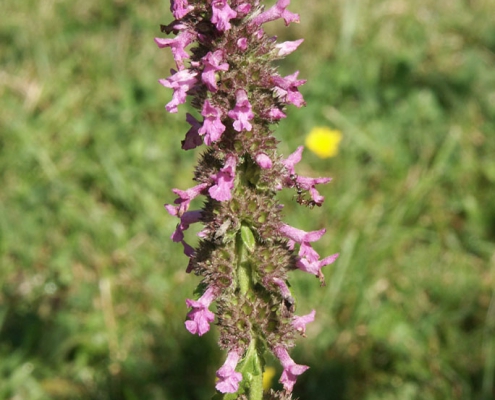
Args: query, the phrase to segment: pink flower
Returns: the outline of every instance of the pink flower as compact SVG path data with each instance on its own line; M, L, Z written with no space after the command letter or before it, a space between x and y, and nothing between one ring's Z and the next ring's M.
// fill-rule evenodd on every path
M278 108L274 107L267 111L269 112L264 112L264 116L271 120L271 122L277 121L283 118L286 118L286 114L285 114Z
M275 92L282 100L288 104L293 104L297 107L302 107L305 103L303 97L296 87L300 86L306 82L306 80L297 80L297 77L300 71L296 71L295 73L284 78L277 76L272 77L272 82L276 85Z
M315 310L312 310L312 312L306 315L302 316L294 316L292 322L293 327L304 336L305 336L306 324L314 321L315 315Z
M203 82L211 92L216 92L218 89L216 81L215 72L218 71L227 71L229 68L229 64L227 63L220 64L224 56L224 51L218 50L213 53L209 52L206 56L202 58L204 68L203 72L201 76Z
M300 44L305 40L303 39L298 39L300 40L292 41L288 41L275 45L275 47L278 51L277 55L280 57L284 57L289 54L290 54L298 48Z
M170 238L175 242L182 242L184 238L183 232L189 228L190 224L195 223L200 221L202 214L201 210L195 210L193 211L188 211L183 214L180 218L180 222L177 226L176 229Z
M175 61L178 69L180 70L184 69L183 59L189 58L189 54L185 51L185 47L186 47L196 38L195 34L188 30L184 30L184 31L178 34L174 39L170 39L156 38L154 39L158 47L162 48L166 47L170 47Z
M291 293L285 281L279 278L272 278L272 282L276 284L280 289L280 294L281 292L283 299L291 297Z
M242 89L238 89L236 92L236 105L234 109L228 112L228 116L234 120L233 126L236 131L240 132L244 130L251 131L252 126L249 120L253 120L254 116L251 105L249 102L246 91Z
M272 168L272 162L268 155L267 155L264 153L259 153L256 157L255 162L263 169L268 169Z
M279 381L283 384L284 388L288 391L291 392L298 376L304 372L310 367L303 365L299 365L294 362L289 355L287 351L284 347L280 346L276 346L273 350L275 355L280 361L284 369Z
M247 3L243 3L238 6L236 10L238 14L244 15L248 14L251 10L252 7L251 4Z
M324 285L324 278L322 273L321 268L334 262L338 258L339 254L337 253L320 260L316 259L316 260L313 259L311 260L307 258L299 258L297 262L296 261L296 266L301 270L312 274L318 277Z
M187 113L186 116L186 120L191 126L187 133L185 138L182 142L182 149L186 150L193 149L201 145L204 142L198 132L201 127L201 123L194 118L191 114Z
M191 258L195 255L195 251L193 247L188 244L184 241L181 241L182 244L184 248L184 253L187 257ZM186 270L186 272L191 272L187 270ZM188 268L189 270L189 267Z
M190 11L194 9L194 7L189 5L187 0L171 0L171 11L175 19L180 19L187 15Z
M288 171L290 175L294 175L295 173L295 165L301 161L302 156L302 152L304 148L303 146L299 146L295 151L284 160L282 160L282 162Z
M195 249L183 240L182 240L180 241L183 246L183 251L186 256L190 258L192 258L195 254ZM191 260L190 260L186 269L186 273L190 273L192 269L192 265Z
M214 315L208 308L216 296L215 296L212 288L208 288L203 295L197 301L189 299L186 299L186 303L187 307L191 307L192 309L187 315L188 320L185 323L186 329L191 333L201 336L210 330L209 324L214 321Z
M296 181L299 187L304 190L309 190L312 199L316 205L321 206L325 198L319 194L315 187L316 184L324 184L330 182L332 178L319 177L321 178L312 178L297 176Z
M289 239L289 247L293 248L294 243L299 243L300 247L299 256L307 258L308 262L313 262L319 260L319 256L317 252L313 249L309 243L319 240L326 231L324 228L318 231L305 232L305 231L295 228L285 224L282 224L278 231Z
M247 48L248 46L248 42L247 38L244 37L237 40L237 46L240 50L244 52Z
M290 0L278 0L276 4L266 11L260 14L254 18L253 23L259 25L275 20L279 18L283 18L287 27L291 22L299 23L300 21L299 15L289 12L286 8L290 5Z
M234 393L238 391L239 387L239 383L242 379L242 374L235 371L235 369L240 359L240 355L238 351L233 350L228 353L227 358L223 366L217 371L216 375L219 379L216 385L216 389L222 393Z
M179 196L174 202L177 206L166 204L165 207L169 213L174 216L181 217L188 209L191 201L201 193L208 185L207 183L202 183L184 191L177 189L172 190L175 194Z
M196 84L197 80L195 77L198 73L185 69L178 72L171 70L172 75L168 78L159 80L160 84L166 87L174 90L174 93L172 99L165 107L168 112L172 113L176 113L178 110L177 106L186 102L186 93Z
M236 167L236 159L232 156L228 156L225 163L224 167L216 174L212 177L215 183L216 184L209 188L209 193L212 198L218 201L225 201L230 200L232 196L231 191L234 186L235 173Z
M195 255L196 253L193 247L188 244L184 241L181 242L184 248L184 254L188 257L190 258L188 265L186 269L186 273L190 273L193 269L193 266L192 259Z
M220 109L213 107L209 101L210 100L205 100L201 114L204 116L204 120L203 125L198 131L199 134L205 136L204 140L205 144L209 146L214 142L220 139L221 135L225 131L225 127L222 123L220 118L222 113L221 113Z
M219 31L224 31L230 29L231 25L229 21L237 16L237 13L231 9L226 0L212 0L212 10L213 14L210 22L214 23Z

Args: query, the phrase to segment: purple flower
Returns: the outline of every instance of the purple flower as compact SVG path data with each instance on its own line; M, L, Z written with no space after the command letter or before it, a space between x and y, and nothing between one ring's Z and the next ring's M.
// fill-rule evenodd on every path
M295 173L295 165L301 161L302 156L302 152L304 148L303 146L299 146L295 151L284 160L282 160L282 162L288 171L290 175L294 175Z
M209 193L212 198L218 201L226 201L231 199L232 195L231 191L234 185L235 174L236 166L236 158L233 156L228 156L225 163L224 167L216 174L212 177L215 183L216 184L209 188Z
M322 273L321 268L334 262L338 258L339 254L337 253L320 260L316 259L312 258L312 259L300 257L296 263L297 268L301 270L312 274L316 276L320 279L321 283L324 284L324 278Z
M237 40L237 46L240 50L244 52L247 48L248 46L248 42L247 38L244 37Z
M214 23L219 31L225 31L231 28L231 25L229 21L237 16L237 13L231 9L226 0L212 0L212 10L213 14L211 20L212 23Z
M202 183L184 191L177 189L172 190L175 194L179 196L174 202L177 206L166 204L165 207L169 213L174 216L181 217L188 209L191 201L201 193L208 185L207 183Z
M302 316L294 316L292 322L293 327L304 336L305 336L306 326L306 324L314 321L315 315L315 310L312 310L312 312L306 315Z
M276 4L266 11L260 14L252 20L254 24L259 25L275 20L279 18L283 18L287 27L291 22L299 23L300 21L299 15L289 12L286 8L290 5L290 0L278 0Z
M165 107L168 112L172 113L176 113L178 110L177 105L185 103L186 99L186 93L196 84L197 80L195 77L198 74L187 69L185 69L178 72L171 70L172 75L168 78L159 80L160 83L165 87L173 89L174 91L172 99Z
M296 71L295 73L284 78L277 76L272 77L272 82L276 85L275 92L282 100L288 104L293 104L297 107L302 107L305 103L303 97L296 87L300 86L306 82L306 80L297 80L297 77L300 71Z
M291 297L291 293L285 281L279 278L272 278L272 282L276 284L280 289L280 294L281 292L283 299Z
M191 307L192 309L187 315L188 320L185 323L186 329L191 333L201 336L210 330L209 324L214 321L214 315L208 308L215 298L213 289L210 287L205 292L197 301L189 299L186 299L186 303L187 307Z
M238 89L236 92L236 105L234 109L228 112L228 116L234 120L233 126L236 131L240 132L244 130L251 131L252 126L249 120L253 120L254 116L251 105L248 99L246 91L242 89Z
M251 4L247 3L243 3L238 6L236 10L238 14L244 15L248 14L251 10L252 7Z
M189 228L190 224L198 222L201 220L202 213L201 210L195 210L193 211L188 211L183 214L180 218L180 222L177 226L176 229L170 238L175 242L182 242L184 238L183 232Z
M286 118L286 114L283 113L279 108L275 107L270 109L269 108L268 112L265 112L264 115L266 117L272 122L277 121L283 118Z
M280 57L284 57L289 54L290 54L298 48L300 44L305 40L303 39L298 39L300 40L292 41L288 41L275 45L275 47L278 51L277 55Z
M201 114L203 115L204 119L203 125L198 131L199 134L205 136L204 141L206 145L210 146L214 142L219 140L226 128L222 123L220 117L222 113L219 109L212 106L209 100L205 100Z
M187 243L183 240L180 241L180 242L183 246L183 250L185 255L190 258L192 258L195 254L194 248ZM189 264L186 270L186 274L190 272L190 267Z
M319 256L317 252L313 249L309 243L319 240L326 231L324 228L318 231L305 232L305 231L292 227L286 224L282 224L278 231L289 239L289 247L293 248L294 243L299 243L300 245L299 257L305 257L310 262L314 262L319 260Z
M193 269L193 267L192 258L195 256L196 252L193 247L188 244L184 241L181 242L184 248L184 254L188 257L190 258L188 265L186 269L186 273L190 273Z
M267 155L264 153L259 153L256 157L255 161L260 167L264 169L268 169L272 168L272 162L268 155Z
M170 8L174 18L179 19L183 18L186 15L192 10L194 9L194 7L189 5L187 0L171 0L171 8Z
M280 361L284 369L279 381L283 384L284 388L288 391L291 392L298 376L304 372L310 367L303 365L299 365L294 362L289 355L287 351L284 347L280 346L276 346L273 350L275 355Z
M224 56L224 51L218 50L213 53L209 52L205 57L202 58L204 68L203 72L201 76L202 81L207 87L211 92L216 92L218 89L216 81L215 72L218 71L227 71L229 68L229 64L227 63L220 64Z
M194 118L191 114L187 113L186 116L186 120L191 126L191 127L186 134L185 138L182 142L182 149L187 150L193 149L201 145L204 142L198 132L201 127L201 123Z
M195 255L195 251L193 247L189 245L184 241L181 241L181 242L183 245L184 249L184 253L187 257L191 258ZM189 271L185 270L187 271L185 272L191 272Z
M157 38L154 39L158 47L162 48L166 47L170 47L175 61L178 69L180 70L184 69L183 59L189 58L189 54L185 51L185 47L186 47L196 38L195 34L188 30L185 30L182 32L173 39L169 39Z
M217 371L216 375L219 379L216 385L216 389L222 393L236 393L239 387L239 383L242 379L242 374L235 371L235 369L238 363L240 358L240 354L237 350L233 350L228 353L227 358L223 366Z
M321 178L312 178L297 176L296 181L300 189L309 190L312 199L316 205L321 206L324 200L323 196L319 194L315 187L316 184L322 184L330 182L332 178L319 177Z

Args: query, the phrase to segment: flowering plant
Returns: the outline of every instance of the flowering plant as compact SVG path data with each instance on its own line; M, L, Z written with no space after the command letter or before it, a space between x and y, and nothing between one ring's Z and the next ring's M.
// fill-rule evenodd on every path
M287 351L293 346L296 333L304 336L307 323L314 320L315 311L303 316L295 316L295 303L287 282L288 272L297 269L313 274L324 284L321 268L335 261L337 254L322 259L311 245L325 233L325 229L307 232L283 223L281 217L282 206L275 197L282 188L296 188L298 203L309 206L320 206L324 200L315 186L329 182L330 178L311 178L299 176L294 167L301 159L303 146L284 159L277 153L277 142L270 128L285 116L286 105L304 106L305 102L298 88L306 81L298 79L298 72L285 77L280 76L271 63L293 52L304 40L277 43L276 38L267 36L263 29L265 23L282 18L286 25L299 21L299 16L287 10L290 0L279 0L268 10L256 0L171 0L171 11L175 19L170 25L162 26L162 31L176 37L155 39L158 46L171 48L177 68L168 78L159 81L162 85L173 90L172 100L165 106L168 112L176 113L189 95L193 107L199 111L200 118L187 113L186 120L191 126L182 142L182 149L189 150L204 144L208 147L195 170L196 185L186 190L173 189L178 199L166 206L167 212L180 219L171 240L182 244L189 261L186 271L202 276L197 300L188 299L185 304L190 308L185 325L189 332L200 336L207 333L214 319L220 331L219 346L227 351L226 362L217 372L217 397L228 399L263 399L262 378L265 351L270 351L280 360L283 370L280 380L284 390L267 394L275 399L289 399L297 377L310 367L295 364ZM184 232L192 223L203 223L199 245L195 249L184 240ZM189 210L191 201L201 195L206 197L202 210ZM216 301L216 313L208 308Z

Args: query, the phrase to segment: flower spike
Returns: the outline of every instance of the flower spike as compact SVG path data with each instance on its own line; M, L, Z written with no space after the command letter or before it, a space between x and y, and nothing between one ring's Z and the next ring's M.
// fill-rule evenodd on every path
M271 128L286 116L286 107L303 107L305 103L301 89L306 80L300 79L298 71L286 76L280 75L273 63L296 51L304 39L277 43L276 37L268 36L263 29L265 23L281 19L288 25L299 22L299 15L288 10L291 0L277 0L273 6L265 8L262 0L171 0L170 8L174 21L161 26L162 31L175 37L154 39L159 48L170 48L177 67L168 78L158 81L173 91L172 98L165 107L169 113L178 113L181 104L186 104L197 111L184 113L189 129L182 141L182 149L189 150L205 146L194 173L195 186L186 190L172 189L177 198L164 208L179 221L171 236L172 241L180 243L187 260L186 272L201 277L198 292L203 294L197 300L187 299L186 331L201 336L208 333L214 320L219 332L219 345L226 353L226 361L216 372L217 397L263 399L262 381L265 351L270 351L280 360L283 370L280 380L284 388L272 398L289 399L298 376L310 367L294 363L287 350L294 346L295 337L306 335L306 325L315 319L315 311L303 316L295 315L296 303L290 288L290 275L305 272L315 275L324 284L323 267L334 262L338 254L321 258L311 245L323 236L325 229L305 231L283 223L283 207L275 193L284 188L296 190L298 203L309 207L322 205L324 198L317 190L318 185L328 183L330 178L311 178L296 174L296 166L302 159L302 145L286 158L277 152L278 139ZM200 224L196 247L188 244L191 224ZM190 210L191 202L201 196L204 200L202 208Z

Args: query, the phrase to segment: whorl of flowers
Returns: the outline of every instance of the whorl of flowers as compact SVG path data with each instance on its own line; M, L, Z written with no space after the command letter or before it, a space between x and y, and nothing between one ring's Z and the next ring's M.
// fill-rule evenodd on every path
M198 289L201 295L197 300L185 300L190 309L185 324L187 331L200 336L208 332L214 319L220 331L219 346L227 351L226 363L217 371L216 389L221 393L237 393L227 398L261 399L263 395L261 383L265 350L271 351L280 361L284 371L280 379L285 391L271 394L278 399L290 399L295 379L309 367L296 364L288 354L296 334L304 335L307 323L314 320L314 311L304 316L294 316L294 301L287 282L287 272L298 269L314 275L324 284L321 268L335 261L337 254L322 259L311 245L324 234L325 230L306 232L283 223L281 217L281 207L274 194L284 188L296 188L299 204L320 206L324 200L317 190L316 185L329 182L330 178L310 178L299 176L294 167L301 160L302 146L286 158L279 156L271 127L285 116L285 107L289 105L302 106L306 104L298 88L306 81L298 79L298 72L282 77L271 63L293 52L303 40L280 43L265 34L262 24L282 18L286 25L299 21L299 16L287 10L290 0L279 0L268 10L256 0L171 0L171 11L175 20L161 29L167 34L173 34L173 38L155 38L157 46L171 48L177 70L172 70L170 77L159 81L162 85L173 90L172 100L165 106L168 112L176 113L189 96L197 115L186 114L186 119L191 127L182 142L183 150L193 149L203 144L208 146L195 171L196 185L186 190L173 189L178 198L166 207L169 213L180 220L171 239L182 244L189 261L186 271L203 277ZM201 223L200 242L196 249L186 243L183 232L193 223ZM189 210L191 200L204 195L205 201L202 210ZM208 308L216 301L216 313Z

